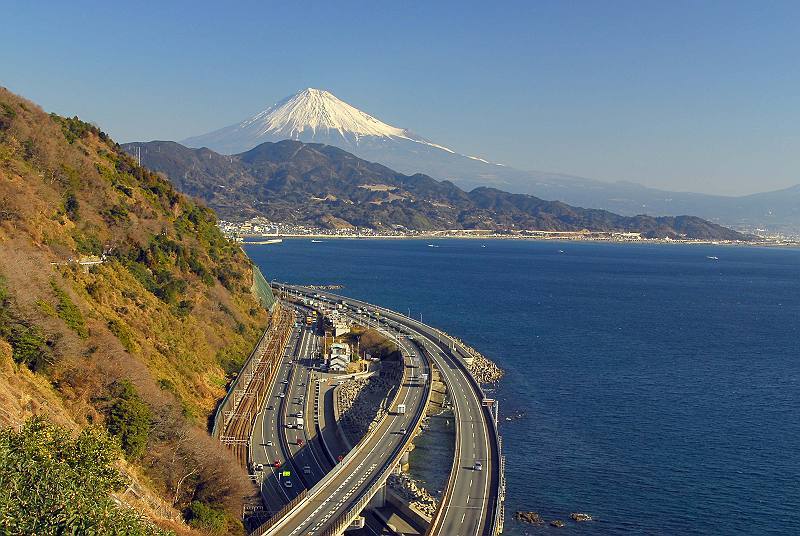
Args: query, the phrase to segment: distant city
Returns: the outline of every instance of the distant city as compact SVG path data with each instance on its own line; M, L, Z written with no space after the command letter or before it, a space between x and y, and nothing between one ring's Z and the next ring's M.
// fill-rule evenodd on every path
M589 231L505 230L473 229L460 229L427 231L411 230L398 225L393 230L378 230L367 227L327 228L270 221L266 218L260 216L239 222L233 221L219 220L218 225L222 232L229 238L239 242L259 242L259 238L268 241L281 238L397 238L456 238L570 240L612 241L627 242L698 243L738 243L734 241L660 238L656 239L642 237L641 233L609 231L605 232ZM800 237L789 235L770 233L760 229L756 229L751 232L766 245L785 246L795 246L800 244Z

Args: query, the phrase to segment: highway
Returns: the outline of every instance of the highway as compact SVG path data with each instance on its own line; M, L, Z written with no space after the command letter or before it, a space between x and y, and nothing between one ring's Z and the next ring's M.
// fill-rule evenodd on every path
M364 497L392 460L401 453L415 428L421 423L429 386L418 381L412 381L411 377L422 373L431 374L426 360L421 356L419 349L406 339L398 339L399 344L408 364L416 368L404 367L404 376L396 395L398 403L406 404L407 410L404 414L389 413L379 423L375 430L369 433L341 463L310 491L307 498L266 533L268 534L297 535L322 534L336 525L353 504ZM281 399L278 411L283 413L275 420L265 416L260 432L265 441L281 440L277 432L283 423L292 421L287 412L294 406L289 399L295 396L294 392ZM309 455L301 462L298 455L315 452L306 443L302 448L292 444L290 435L282 454L291 453L295 458L287 463L293 476L306 465L314 467L313 455ZM265 481L265 489L274 496L275 506L270 509L275 512L280 497L275 491L286 491L282 502L287 502L296 494L294 481L291 488L281 490L275 474L270 485ZM302 382L294 378L287 358L286 371L281 371L275 386L276 393L282 392L284 379L299 389L304 382L308 387L311 376ZM298 347L303 348L309 338L299 335ZM323 461L318 460L320 471L325 469ZM311 410L307 408L304 415L310 415Z
M492 427L491 415L483 405L483 394L462 366L455 361L459 358L458 352L452 349L453 341L426 325L392 311L356 300L328 293L308 290L301 287L282 285L278 287L312 298L316 296L330 303L340 303L347 306L351 314L357 309L369 311L373 320L379 319L387 329L397 329L409 335L419 344L423 346L441 373L453 403L457 427L456 455L449 484L430 533L452 536L476 536L495 533L494 521L500 485L500 464L496 433ZM481 463L481 469L476 469L476 463Z
M263 471L253 471L262 478L261 489L266 508L269 513L274 513L296 496L301 488L288 488L282 484L280 475L284 469L284 462L291 467L291 461L283 438L282 413L286 403L286 398L279 395L286 392L283 380L289 377L291 370L290 362L295 348L303 347L308 336L300 330L296 329L283 356L274 382L269 389L269 393L260 416L256 421L253 432L251 448L252 468L263 467ZM273 466L276 460L281 463L281 467L277 468Z
M269 514L275 513L304 489L311 489L332 467L332 463L325 455L313 426L313 398L308 395L312 382L310 369L306 366L318 348L319 340L313 327L307 327L298 321L265 404L262 412L254 427L251 446L251 456L253 468L263 465L262 497ZM302 429L296 428L297 414L302 411L305 423ZM274 467L275 460L281 463L279 468ZM284 477L286 470L290 474ZM287 481L292 483L287 487Z

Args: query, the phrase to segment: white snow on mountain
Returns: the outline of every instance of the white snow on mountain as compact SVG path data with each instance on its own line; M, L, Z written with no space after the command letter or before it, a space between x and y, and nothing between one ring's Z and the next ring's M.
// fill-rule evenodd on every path
M409 175L424 173L436 178L449 180L467 190L480 186L489 186L512 192L533 194L544 199L560 200L573 205L605 209L627 215L640 214L645 206L649 215L670 215L693 214L726 224L798 229L800 225L800 214L796 200L799 190L763 194L765 199L752 196L752 204L747 197L742 207L729 207L725 199L697 194L660 191L629 183L609 183L584 178L537 171L522 171L475 156L464 155L416 135L409 130L387 124L339 99L328 91L308 88L278 102L244 121L207 134L182 140L182 144L195 148L206 147L222 154L237 154L250 150L263 143L289 139L335 146L366 160L380 163L396 171Z
M241 123L240 128L246 129L252 125L260 127L259 135L281 134L289 138L297 138L309 129L311 132L337 130L341 135L352 134L358 137L365 136L407 137L403 129L386 124L337 98L330 92L312 88L308 88L292 96L281 101Z
M308 88L278 102L241 123L224 128L206 135L184 140L190 145L205 144L212 148L222 145L229 150L245 150L265 141L273 141L283 139L293 139L310 142L332 143L332 138L341 137L341 141L358 144L362 138L406 140L454 153L451 149L428 141L404 129L387 124L339 99L327 90Z

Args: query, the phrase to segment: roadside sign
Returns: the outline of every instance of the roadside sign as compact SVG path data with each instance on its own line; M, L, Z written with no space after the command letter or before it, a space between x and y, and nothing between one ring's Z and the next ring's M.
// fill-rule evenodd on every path
M287 470L285 471L283 471L282 476L285 477L289 477L291 476L291 472Z

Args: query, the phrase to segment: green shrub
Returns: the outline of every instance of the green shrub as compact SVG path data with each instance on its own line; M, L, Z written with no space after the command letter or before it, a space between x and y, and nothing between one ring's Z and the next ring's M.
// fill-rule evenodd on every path
M194 307L194 305L191 301L187 300L183 300L178 303L175 309L176 315L180 317L186 317L190 315Z
M64 204L64 208L65 212L70 219L74 222L79 221L79 203L77 198L74 193L70 192L66 196Z
M102 211L101 213L106 220L110 224L119 224L124 223L129 221L129 214L128 210L125 206L121 205L115 205L110 208Z
M146 266L139 262L134 261L126 263L126 267L130 272L140 283L148 291L155 294L158 288L158 286L153 275Z
M16 116L16 112L12 106L6 103L0 103L0 110L2 110L2 113L0 113L0 131L8 129L11 125Z
M136 346L132 335L129 329L121 322L115 319L112 319L108 321L107 325L109 329L120 341L123 346L127 351L132 353L135 349Z
M225 371L226 375L229 376L239 371L243 363L247 356L236 350L236 349L229 346L226 346L219 349L216 354L216 359L221 368Z
M227 521L226 515L223 510L214 508L200 501L194 501L190 504L188 515L189 523L192 527L207 531L211 534L218 535L226 533Z
M65 430L37 417L29 420L17 431L11 428L0 431L0 534L30 534L45 535L68 534L99 534L158 535L172 534L156 527L137 512L116 503L109 494L123 489L126 481L113 465L118 455L117 447L105 432L95 427L88 428L74 438Z
M81 254L92 255L100 255L103 251L103 244L99 238L94 234L88 231L80 231L76 228L72 233L72 237L75 242L77 252Z
M82 314L80 310L72 301L63 289L60 288L55 281L51 281L51 285L56 295L58 302L56 309L59 317L66 323L68 327L77 333L80 337L84 339L88 338L89 332Z
M36 326L30 326L22 322L14 321L8 328L8 332L7 336L12 348L12 357L16 363L23 364L34 371L40 370L51 361L51 350L48 344L48 341L41 329Z
M40 369L51 360L51 350L47 339L42 331L37 326L32 326L26 321L17 317L12 310L12 299L5 286L5 279L0 276L0 337L5 338L10 344L12 348L12 358L16 363L25 365L35 371Z
M85 137L88 133L93 132L97 134L102 138L104 137L104 133L100 132L98 128L90 124L80 120L77 116L71 118L67 117L62 117L51 112L50 116L53 120L60 124L63 133L68 143L73 144L77 139Z
M134 386L128 380L122 380L114 384L112 391L112 402L107 415L106 425L109 433L118 438L125 453L128 458L134 459L140 456L146 447L152 424L152 413L149 407L141 398L136 391Z

